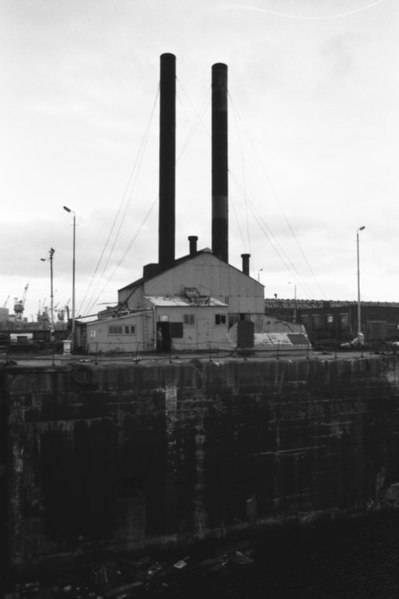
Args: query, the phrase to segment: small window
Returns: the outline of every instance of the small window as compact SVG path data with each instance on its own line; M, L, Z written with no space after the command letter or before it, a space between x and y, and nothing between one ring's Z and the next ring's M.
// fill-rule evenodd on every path
M167 315L160 315L160 319L159 317L160 322L168 322L169 320L169 316Z
M195 323L195 319L194 314L184 314L183 317L183 321L185 325L193 326Z
M215 325L225 325L226 323L226 315L224 314L215 314Z
M318 313L314 313L316 314L312 314L312 321L313 329L315 330L319 330L323 328L322 315Z
M95 338L96 336L96 331L94 330L90 330L90 336L91 338Z
M183 338L183 323L181 322L171 322L170 325L170 337L173 338Z
M125 325L124 328L124 333L129 335L130 334L135 334L135 325Z
M349 321L349 314L347 313L340 313L340 319L341 329L346 330L347 330L350 328Z
M110 335L118 335L122 334L122 326L121 326L112 325L108 327L108 331Z

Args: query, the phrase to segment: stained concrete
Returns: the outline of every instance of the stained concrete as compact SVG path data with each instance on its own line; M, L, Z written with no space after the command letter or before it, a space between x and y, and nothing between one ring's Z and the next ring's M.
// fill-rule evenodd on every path
M345 357L208 359L78 362L65 360L60 362L3 364L2 383L3 486L1 499L8 510L5 550L13 567L76 559L76 555L101 550L116 552L188 543L198 539L227 536L233 532L289 521L306 522L324 514L364 512L395 501L395 483L399 483L399 367L395 356L358 356Z

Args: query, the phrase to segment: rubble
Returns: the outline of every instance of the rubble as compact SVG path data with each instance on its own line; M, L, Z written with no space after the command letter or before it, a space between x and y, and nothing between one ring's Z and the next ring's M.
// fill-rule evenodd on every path
M9 581L3 595L4 599L182 599L195 596L211 599L254 597L282 597L292 599L300 597L323 597L332 599L353 596L354 580L360 588L370 590L368 596L390 599L398 596L399 524L399 512L392 508L384 512L382 508L362 518L337 519L306 526L268 529L267 534L244 539L207 539L184 549L175 548L140 557L129 554L120 555L112 559L98 551L92 552L89 558L80 554L73 568L50 573L42 577L36 572L23 580ZM396 498L398 483L394 483L389 487L392 498Z
M228 551L207 557L184 555L174 559L156 559L146 556L135 559L121 557L113 561L107 561L77 566L73 571L62 573L57 580L52 583L44 581L25 582L16 584L14 589L5 595L6 599L134 599L155 597L159 595L165 597L180 597L180 585L189 581L192 585L197 580L216 575L229 568L248 566L254 563L250 550L236 544Z

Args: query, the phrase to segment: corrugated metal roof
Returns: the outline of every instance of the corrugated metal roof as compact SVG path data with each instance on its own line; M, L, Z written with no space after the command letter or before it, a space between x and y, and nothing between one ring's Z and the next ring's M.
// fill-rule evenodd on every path
M169 270L171 270L177 267L183 263L188 261L193 260L204 254L210 254L216 259L224 265L229 267L243 274L242 270L230 264L226 263L222 260L213 254L212 250L207 247L197 251L194 255L188 254L175 260L174 264L164 269L161 269L152 276L149 276L147 280L150 280L158 276L162 275ZM118 292L124 291L138 287L144 283L144 279L143 277L123 287L118 289ZM263 287L264 287L261 283L249 275L245 275Z
M202 296L196 297L190 299L186 297L176 296L146 296L145 299L149 301L152 305L160 307L228 307L228 305L215 298Z

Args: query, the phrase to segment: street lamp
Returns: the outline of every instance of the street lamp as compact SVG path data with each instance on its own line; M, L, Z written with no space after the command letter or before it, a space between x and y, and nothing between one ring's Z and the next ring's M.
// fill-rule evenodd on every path
M50 314L51 328L51 332L54 332L54 308L53 303L54 299L53 288L53 256L55 252L55 248L50 248L49 252L49 256L48 260L50 261ZM47 259L41 257L41 261L47 261Z
M297 287L295 283L294 284L294 307L293 318L293 322L296 323L297 317ZM290 284L292 284L292 282L287 282Z
M364 341L364 336L361 330L361 307L360 284L360 268L359 245L359 232L364 230L366 226L362 226L357 229L356 234L357 258L357 300L357 304L358 338L361 345Z
M72 274L72 320L71 343L71 351L75 350L74 349L75 343L75 265L76 243L76 215L74 211L67 206L63 206L63 209L69 213L73 213L73 251Z

